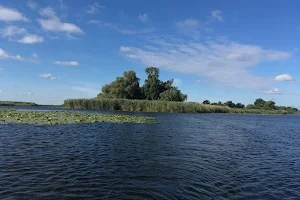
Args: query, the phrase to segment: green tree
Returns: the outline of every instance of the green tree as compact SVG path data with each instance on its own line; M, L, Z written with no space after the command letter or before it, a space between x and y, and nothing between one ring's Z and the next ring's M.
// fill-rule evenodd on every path
M167 90L161 93L160 94L160 100L165 101L176 101L181 102L186 101L187 97L187 95L181 93L181 91L174 87L172 88Z
M145 71L148 76L146 80L142 90L144 95L147 100L157 100L159 97L161 85L161 83L159 79L159 69L154 67L149 67L148 69L147 67Z
M255 100L254 105L258 108L264 107L265 101L263 99L259 98Z
M204 99L203 104L210 104L210 101L209 100L205 100Z
M230 107L231 108L235 108L235 104L231 101L228 101L224 103L224 105Z
M245 108L245 105L240 103L237 103L235 107L238 108Z
M117 77L116 80L109 84L104 85L102 88L102 93L101 93L96 97L109 98L114 98L135 99L141 99L142 97L141 90L139 84L139 78L137 78L136 73L133 71L127 71L129 72L124 72L123 77Z

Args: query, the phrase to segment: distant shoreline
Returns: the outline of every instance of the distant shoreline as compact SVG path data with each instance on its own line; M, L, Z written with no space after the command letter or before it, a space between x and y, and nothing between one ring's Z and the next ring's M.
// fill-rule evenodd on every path
M0 106L31 106L29 107L34 106L49 106L54 107L52 106L56 107L61 106L63 105L42 105L31 102L27 102L11 101L0 101Z

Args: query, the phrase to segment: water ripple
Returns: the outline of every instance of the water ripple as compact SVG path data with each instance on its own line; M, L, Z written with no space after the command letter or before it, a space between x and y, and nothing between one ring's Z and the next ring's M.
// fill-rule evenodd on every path
M20 125L0 125L0 199L198 199L300 199L300 134L299 116L277 116L210 114L197 115L189 114L165 114L151 113L160 120L158 124L85 124L48 126Z

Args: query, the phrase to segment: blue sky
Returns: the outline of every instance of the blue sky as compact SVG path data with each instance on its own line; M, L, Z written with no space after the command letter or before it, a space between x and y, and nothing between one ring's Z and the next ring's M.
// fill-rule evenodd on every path
M299 1L279 1L255 0L246 2L237 0L228 1L218 0L163 1L157 0L146 1L132 0L128 1L94 0L81 1L61 0L31 0L27 1L11 0L1 0L0 8L0 100L32 101L43 104L60 104L67 98L88 98L96 96L101 90L101 86L114 80L116 76L121 76L124 71L135 70L143 83L145 76L144 69L148 66L160 67L162 80L175 78L175 83L184 93L188 94L188 101L201 102L206 99L213 101L225 101L230 100L247 104L259 97L276 101L278 105L288 105L300 107L299 71L300 25Z

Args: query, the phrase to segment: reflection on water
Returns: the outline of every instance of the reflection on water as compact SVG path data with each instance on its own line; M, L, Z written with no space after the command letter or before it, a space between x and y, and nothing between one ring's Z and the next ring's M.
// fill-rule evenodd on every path
M18 199L102 199L236 199L300 199L300 127L299 122L300 116L273 116L251 115L211 114L171 114L147 113L146 115L158 117L158 124L114 124L108 123L47 126L21 125L0 125L0 199Z

